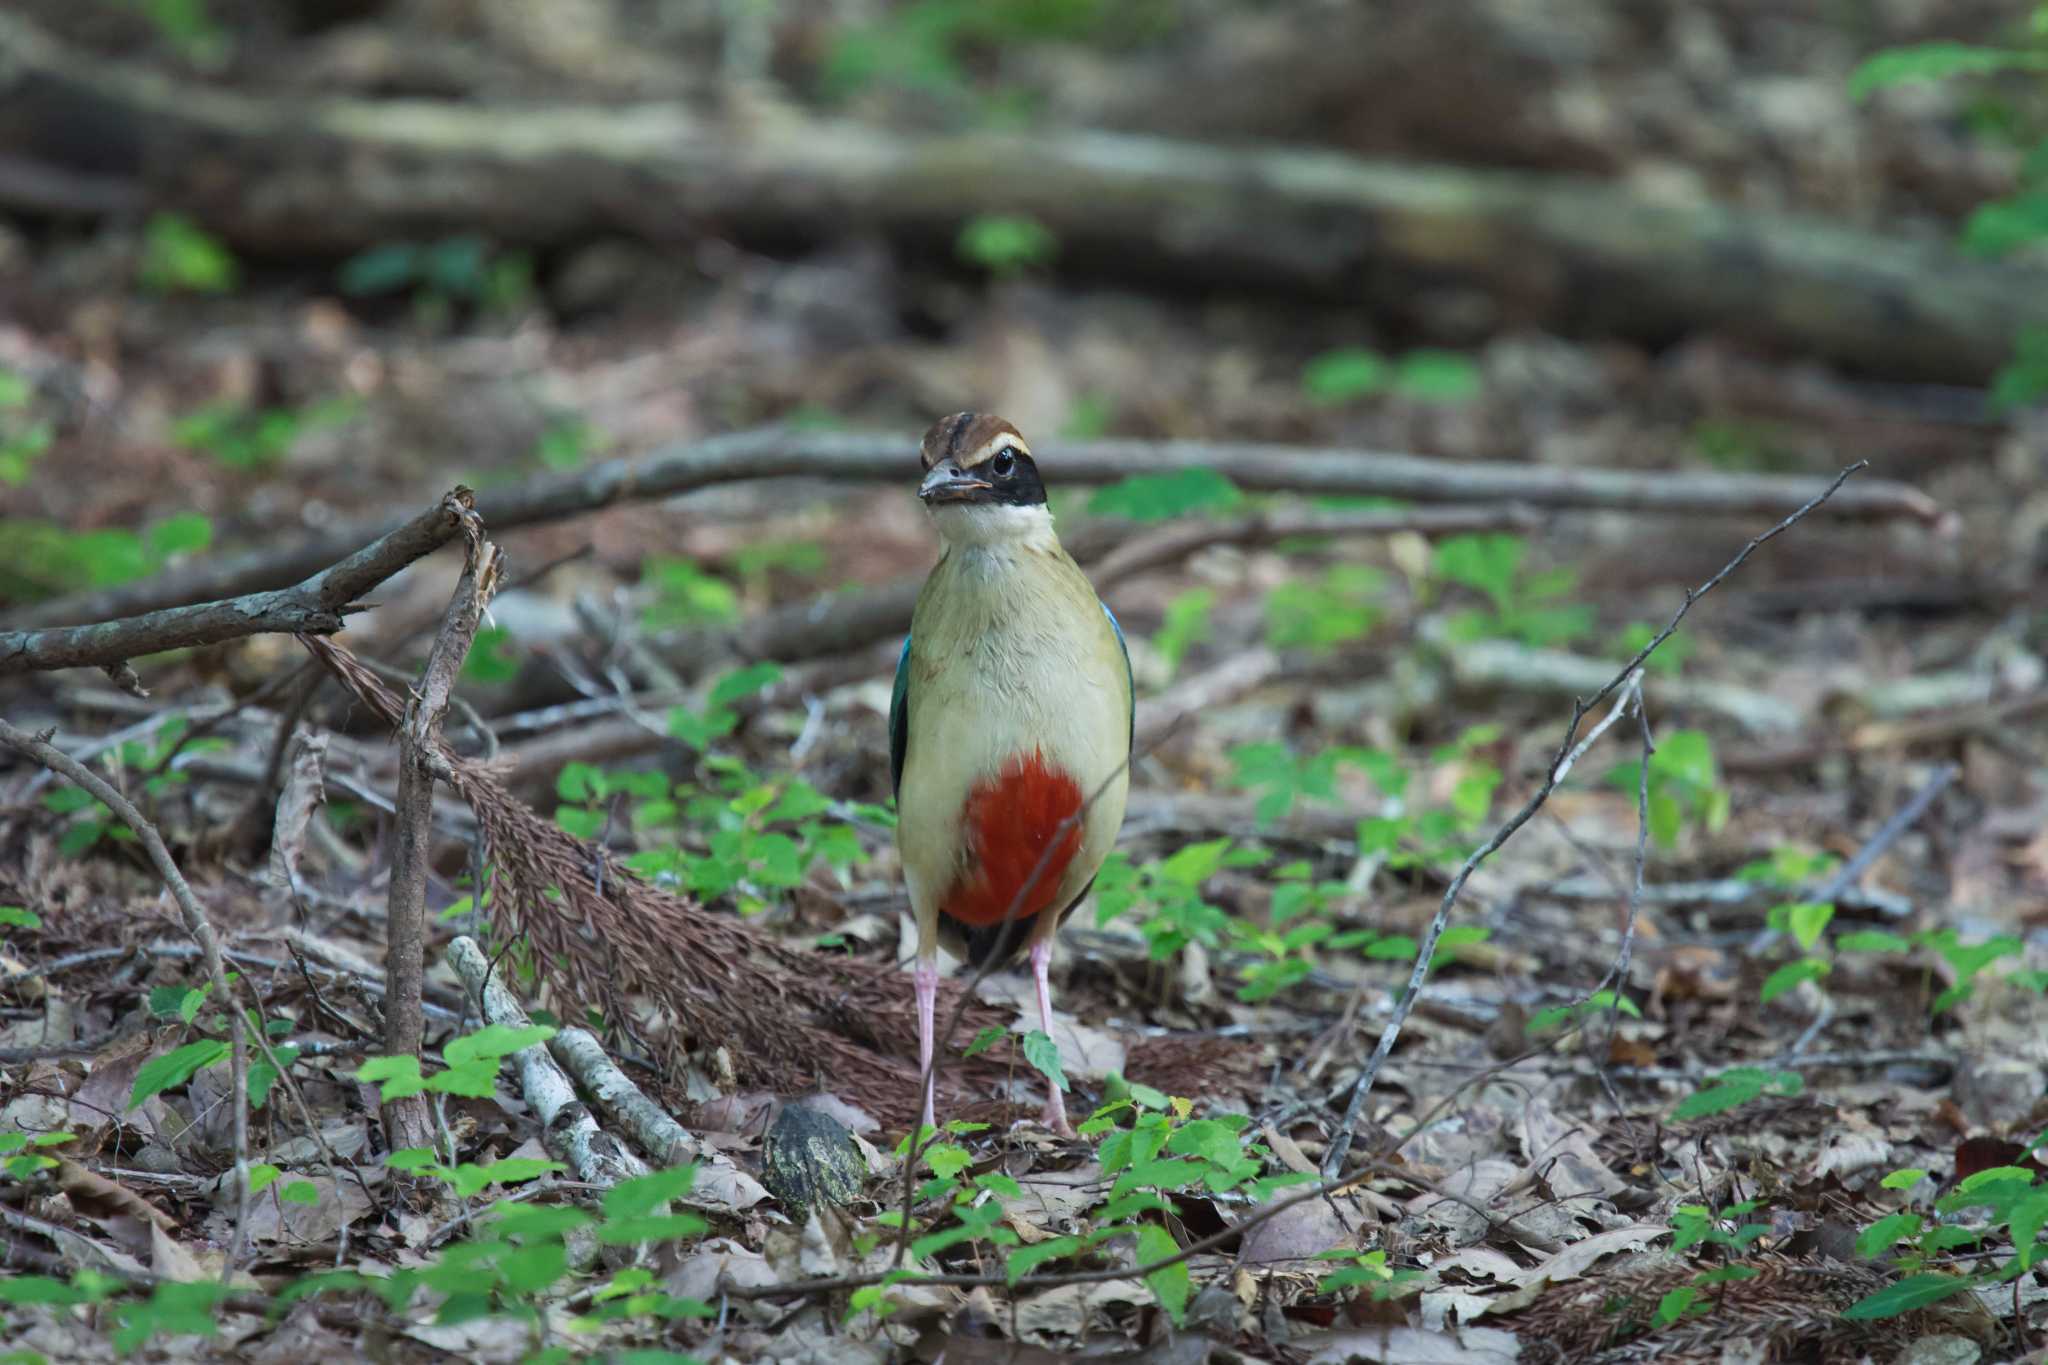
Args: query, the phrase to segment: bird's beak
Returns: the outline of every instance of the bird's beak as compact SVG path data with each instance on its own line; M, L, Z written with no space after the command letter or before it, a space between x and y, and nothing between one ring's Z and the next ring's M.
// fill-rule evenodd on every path
M993 485L960 469L952 460L948 459L934 466L927 474L918 491L919 497L928 505L970 501L979 493L992 491Z

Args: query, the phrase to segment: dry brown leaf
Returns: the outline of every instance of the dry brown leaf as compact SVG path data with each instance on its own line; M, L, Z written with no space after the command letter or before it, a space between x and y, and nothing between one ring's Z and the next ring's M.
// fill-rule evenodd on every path
M1361 1233L1377 1229L1381 1221L1356 1198L1342 1197L1331 1199L1310 1199L1285 1209L1244 1235L1240 1256L1243 1263L1269 1265L1310 1259L1327 1250L1359 1247Z
M299 879L298 865L303 853L307 830L316 808L325 801L324 769L329 740L325 733L301 728L293 734L283 785L276 804L273 839L269 857L269 875L273 886L293 900L298 900Z
M343 1179L338 1188L329 1176L288 1172L251 1199L247 1232L252 1241L303 1247L328 1247L343 1227L375 1211L374 1203L354 1179ZM302 1203L285 1200L283 1190L301 1182L312 1184L319 1197L315 1203ZM223 1214L232 1217L232 1194L222 1189Z

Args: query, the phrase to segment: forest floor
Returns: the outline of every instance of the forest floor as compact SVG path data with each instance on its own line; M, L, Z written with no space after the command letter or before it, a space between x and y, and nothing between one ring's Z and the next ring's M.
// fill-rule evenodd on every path
M2048 1331L2048 1292L2031 1271L1964 1284L2046 1214L2029 1145L2048 1123L2048 467L2040 412L1997 413L1980 390L1842 365L1703 328L1660 341L1470 312L1454 291L1388 320L1298 296L1140 285L1001 248L940 260L866 233L800 250L710 237L676 251L611 237L528 252L463 237L338 260L239 255L181 218L0 219L0 417L48 440L0 447L0 631L223 557L423 509L467 485L507 566L461 674L447 742L483 798L442 785L429 843L427 1029L435 1092L436 1176L390 1167L377 1085L399 752L364 683L277 634L137 661L146 697L91 669L0 677L0 717L95 766L159 828L287 1068L238 1140L220 1003L157 869L107 808L28 761L0 760L0 1138L5 1358L302 1358L1061 1361L2017 1359ZM980 1029L1036 1029L1026 975L975 977L940 1076L952 1130L905 1176L900 1143L917 1097L907 961L915 938L892 839L885 714L907 598L937 546L913 494L922 425L966 405L1008 415L1038 447L1060 527L1130 636L1141 731L1120 850L1055 956L1058 1058L1083 1138L1062 1142L1032 1120L1045 1082L1021 1045L961 1056ZM1632 681L1621 666L1790 505L1740 512L1394 501L1242 489L1200 472L1062 480L1061 452L1107 437L1289 445L1731 480L1910 484L1935 515L1855 518L1823 503L1718 582ZM1609 108L1666 111L1606 140L1530 133L1494 161L1652 181L1677 166L1718 194L1875 223L1942 222L2001 170L1937 152L1949 124L1917 107L1826 153L1762 117L1722 120L1728 146L1692 146L1676 131L1714 122L1611 57L1588 78ZM688 1129L696 1187L638 1186L694 1210L702 1226L585 1259L587 1228L489 1221L485 1208L585 1209L615 1231L648 1210L603 1196L517 1068L473 1085L480 1015L455 936L479 941L529 1010L564 1028L597 1013L613 1056ZM752 478L497 530L491 499L771 421L799 435L901 432L900 478ZM1464 860L1548 786L1578 700L1601 693L1576 733L1615 720L1459 892L1439 956L1366 1100L1339 1183L1319 1185L1350 1095ZM335 643L414 687L465 559L453 545L380 587ZM1865 41L1796 42L1740 5L1700 7L1688 61L1717 34L1759 89L1796 53L1827 55L1768 107L1805 119ZM800 1109L844 1125L862 1166L842 1202L793 1198L771 1154ZM1102 98L1096 122L1143 125L1076 62L1030 77ZM589 917L550 951L516 946L553 897ZM2001 1205L1935 1202L2000 1169L2029 1188ZM1357 134L1350 149L1484 161L1470 148ZM1948 1286L1866 1321L1849 1306L1939 1276ZM278 1303L286 1285L338 1268L382 1278ZM273 1182L242 1208L232 1170L239 1140ZM1231 114L1267 137L1297 132L1305 110ZM906 1197L916 1276L889 1285ZM549 869L562 885L508 886L507 863ZM1572 31L1612 55L1643 34ZM540 60L499 33L490 63Z

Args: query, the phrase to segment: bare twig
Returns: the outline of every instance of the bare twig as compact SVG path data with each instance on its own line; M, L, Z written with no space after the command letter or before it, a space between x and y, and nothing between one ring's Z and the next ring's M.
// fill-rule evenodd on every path
M1298 537L1362 537L1414 533L1434 536L1493 530L1531 530L1543 524L1541 516L1528 506L1481 506L1405 509L1277 508L1244 517L1184 519L1124 540L1089 568L1099 591L1148 570L1179 563L1198 551L1216 546L1259 547Z
M399 781L388 907L385 1028L384 1044L387 1055L418 1056L424 1027L422 993L427 932L426 881L432 830L432 802L441 725L456 681L486 607L499 582L502 562L495 545L487 539L462 489L444 501L444 509L462 524L469 543L468 559L399 732ZM383 1109L387 1135L393 1150L434 1145L425 1100L417 1095L387 1102Z
M1322 1167L1326 1178L1334 1178L1348 1154L1363 1103L1411 1013L1451 913L1472 873L1543 807L1558 784L1559 773L1575 750L1581 725L1589 713L1614 692L1627 684L1653 652L1674 634L1693 605L1744 564L1755 551L1829 500L1848 478L1868 466L1865 460L1844 468L1825 489L1749 542L1727 563L1699 587L1687 589L1684 600L1665 627L1640 649L1596 694L1576 700L1563 737L1537 791L1464 862L1449 884L1421 943L1407 983L1373 1051L1352 1086L1339 1131L1334 1136Z
M1200 468L1214 469L1247 490L1398 497L1429 503L1515 503L1538 507L1622 509L1669 515L1744 515L1793 508L1812 495L1813 480L1789 476L1698 474L1552 467L1530 463L1452 461L1351 449L1217 442L1119 440L1046 444L1039 458L1063 483L1086 484ZM909 435L800 431L769 427L672 444L638 457L613 460L478 495L477 508L495 535L624 503L668 497L721 483L777 476L885 482L908 479L917 438ZM382 519L335 528L286 546L204 561L119 588L61 598L13 613L19 626L106 618L277 586L312 574L359 546L398 530L397 522ZM1831 509L1844 515L1940 522L1943 510L1918 489L1892 482L1869 482L1849 492Z
M602 1187L649 1173L646 1163L601 1130L589 1109L578 1101L574 1086L542 1043L534 1043L509 1057L520 1078L522 1094L543 1127L549 1147L564 1156L577 1179ZM531 1022L524 1009L492 972L490 960L472 938L457 936L448 947L446 958L471 993L485 1022L520 1029Z
M181 912L187 933L199 948L214 997L228 1015L230 1035L231 1094L237 1211L234 1245L223 1266L223 1281L233 1274L245 1246L249 1192L245 1017L226 973L219 943L207 914L177 866L159 832L126 797L103 778L53 746L45 738L28 734L0 719L0 742L71 780L101 802L136 835Z
M85 625L0 632L0 675L80 666L113 667L129 659L174 648L210 645L261 633L329 634L341 630L348 607L371 589L448 541L460 524L451 508L462 501L467 490L458 489L429 511L393 527L360 548L290 587ZM55 603L31 615L38 621L65 619L94 605L94 597Z
M1935 800L1961 772L1958 764L1944 762L1922 785L1841 868L1806 896L1814 902L1833 903L1854 885L1877 859L1918 822ZM1750 943L1748 951L1753 954L1771 946L1780 932L1767 927Z

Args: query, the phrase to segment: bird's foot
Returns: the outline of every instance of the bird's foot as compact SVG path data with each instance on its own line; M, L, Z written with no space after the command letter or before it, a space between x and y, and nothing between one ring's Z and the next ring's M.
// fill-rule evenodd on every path
M1073 1139L1077 1136L1068 1119L1060 1092L1053 1090L1041 1114L1041 1123L1061 1138Z

